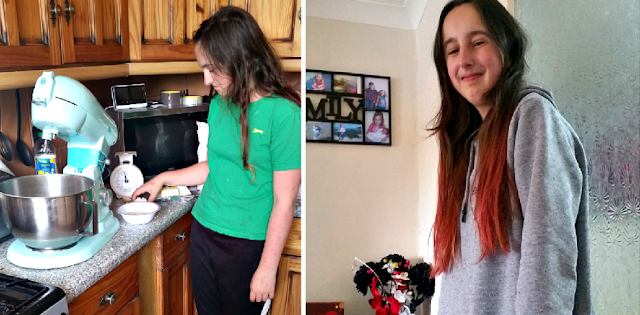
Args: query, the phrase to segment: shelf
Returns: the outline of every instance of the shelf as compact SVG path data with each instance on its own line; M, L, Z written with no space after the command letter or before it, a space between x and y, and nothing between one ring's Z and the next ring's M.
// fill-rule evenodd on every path
M157 75L178 74L201 73L202 71L195 61L183 61L181 62L151 62L129 63L113 65L84 66L80 67L62 67L49 69L6 72L0 72L0 90L33 87L37 79L41 76L43 71L54 71L56 75L63 75L81 81L95 80L129 76L136 75ZM289 72L300 72L302 67L301 64L301 59L281 59L284 71Z

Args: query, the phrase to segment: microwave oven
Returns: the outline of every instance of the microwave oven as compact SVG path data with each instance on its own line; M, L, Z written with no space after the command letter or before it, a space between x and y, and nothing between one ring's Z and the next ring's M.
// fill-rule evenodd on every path
M107 167L109 173L121 163L115 156L115 152L134 151L138 154L133 158L133 164L139 168L144 176L146 181L165 171L183 168L198 163L197 150L199 144L198 139L196 121L207 122L209 107L207 103L202 105L190 106L146 108L118 110L110 109L106 111L116 123L118 130L118 137L116 143L111 147L108 158L111 163Z

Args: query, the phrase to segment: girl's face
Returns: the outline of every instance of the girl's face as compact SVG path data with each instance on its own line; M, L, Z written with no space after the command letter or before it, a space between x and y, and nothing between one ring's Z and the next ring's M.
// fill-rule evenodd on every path
M317 74L316 76L315 74L315 79L319 81L320 80L322 80L322 75L321 74Z
M379 93L380 96L384 96L385 95L385 91L384 90L380 90Z
M207 86L212 86L216 92L222 96L228 96L228 89L232 81L231 77L222 73L217 69L208 61L207 57L200 47L200 45L196 45L195 52L196 57L196 61L203 71L204 75L204 84Z
M487 29L483 23L479 13L472 4L467 3L453 8L445 18L442 28L442 34L445 57L449 77L454 87L464 98L475 106L482 113L486 113L491 105L486 98L488 92L492 89L499 78L502 70L502 54L498 47L491 38Z
M374 122L376 126L382 126L383 122L383 118L382 117L378 115L379 116L374 116Z

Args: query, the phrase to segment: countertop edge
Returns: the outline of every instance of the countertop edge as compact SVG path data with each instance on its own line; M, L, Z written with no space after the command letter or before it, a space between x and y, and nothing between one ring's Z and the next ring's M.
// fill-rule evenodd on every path
M68 304L125 261L184 215L190 211L194 204L196 199L182 198L178 201L159 201L161 209L150 223L142 225L129 224L118 214L114 210L122 204L121 200L114 201L109 207L121 224L120 229L104 247L88 260L71 266L51 269L33 269L20 267L9 262L6 257L8 247L15 239L8 240L0 245L0 272L6 274L58 287L64 291Z

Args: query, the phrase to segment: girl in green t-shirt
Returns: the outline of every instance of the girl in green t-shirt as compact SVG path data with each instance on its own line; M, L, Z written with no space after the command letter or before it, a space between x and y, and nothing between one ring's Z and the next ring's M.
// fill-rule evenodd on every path
M150 201L154 200L163 186L194 185L205 184L192 212L194 216L190 246L190 264L194 297L199 314L259 314L266 300L273 298L278 265L291 224L301 176L300 166L301 134L300 111L300 97L285 79L279 59L265 37L257 23L248 12L234 7L224 7L202 23L194 36L196 60L204 73L204 83L217 93L210 104L209 119L208 160L180 170L163 172L133 192L133 200L146 191Z

